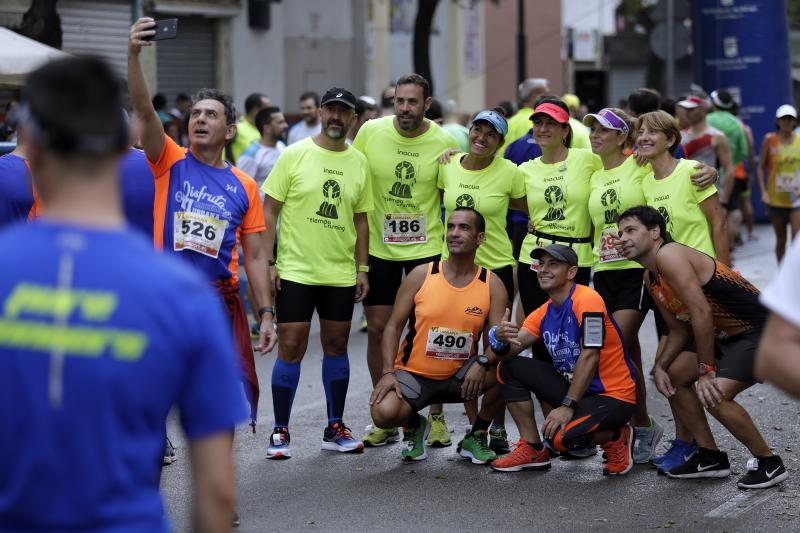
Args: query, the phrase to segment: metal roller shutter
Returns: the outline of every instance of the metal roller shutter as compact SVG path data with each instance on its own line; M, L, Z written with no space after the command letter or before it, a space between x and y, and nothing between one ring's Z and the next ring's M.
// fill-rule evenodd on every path
M156 45L157 61L158 91L167 97L168 102L173 102L177 94L182 93L192 94L200 88L215 87L215 24L213 19L195 16L178 17L178 37L174 40L160 42ZM169 14L162 17L167 18Z
M56 4L61 20L63 35L63 50L78 55L82 54L99 56L109 61L117 73L123 76L127 76L127 40L131 24L131 4L122 0L101 1L79 0L61 0Z

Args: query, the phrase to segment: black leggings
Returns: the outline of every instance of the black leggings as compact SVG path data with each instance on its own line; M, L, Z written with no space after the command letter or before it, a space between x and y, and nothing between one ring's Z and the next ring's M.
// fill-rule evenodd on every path
M605 430L616 430L628 422L633 414L635 405L607 396L586 394L580 401L572 419L550 442L551 446L560 452L590 447L593 433ZM557 372L552 364L535 359L517 356L500 363L498 372L502 382L502 393L506 403L525 401L530 400L530 392L534 393L540 401L554 407L559 405L568 392L569 386L567 379Z

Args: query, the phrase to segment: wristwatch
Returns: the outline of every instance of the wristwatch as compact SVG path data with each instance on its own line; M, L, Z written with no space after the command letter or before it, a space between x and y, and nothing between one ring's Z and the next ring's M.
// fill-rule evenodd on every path
M698 371L700 376L713 372L716 372L718 368L716 364L709 364L701 362L698 365Z
M561 405L572 409L576 409L578 405L578 402L567 396L566 396L561 400Z
M266 306L259 309L258 312L259 317L261 317L266 313L271 313L274 318L275 314L275 311L274 307L270 306Z
M486 355L481 355L477 357L477 364L478 364L488 371L490 368L489 359Z

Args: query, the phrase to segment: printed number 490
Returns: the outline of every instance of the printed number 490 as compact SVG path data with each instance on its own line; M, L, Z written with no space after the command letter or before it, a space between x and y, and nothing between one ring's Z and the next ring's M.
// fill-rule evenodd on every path
M206 239L211 241L215 239L216 235L214 227L210 225L206 226L202 222L185 220L182 220L181 231L183 235L190 234L199 237L203 237Z
M439 334L433 341L433 343L441 347L446 347L450 348L454 347L461 349L465 347L467 341L465 337L458 337L451 335L447 335Z

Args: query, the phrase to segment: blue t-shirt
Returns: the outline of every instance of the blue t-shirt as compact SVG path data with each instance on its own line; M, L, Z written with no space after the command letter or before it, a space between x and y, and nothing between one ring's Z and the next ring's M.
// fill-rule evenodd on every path
M143 150L130 147L121 161L120 171L122 202L125 215L131 226L145 233L150 240L153 235L153 213L155 193L155 181Z
M14 154L7 154L0 157L0 226L19 221L25 221L34 203L34 199L29 172L24 159Z
M159 476L164 445L166 416L173 404L180 408L182 426L190 440L229 430L247 417L230 328L218 295L194 272L173 258L156 254L150 241L130 230L97 230L42 220L32 224L10 226L0 233L0 246L7 250L26 250L0 256L0 399L0 529L23 529L166 532L169 526L159 494Z

